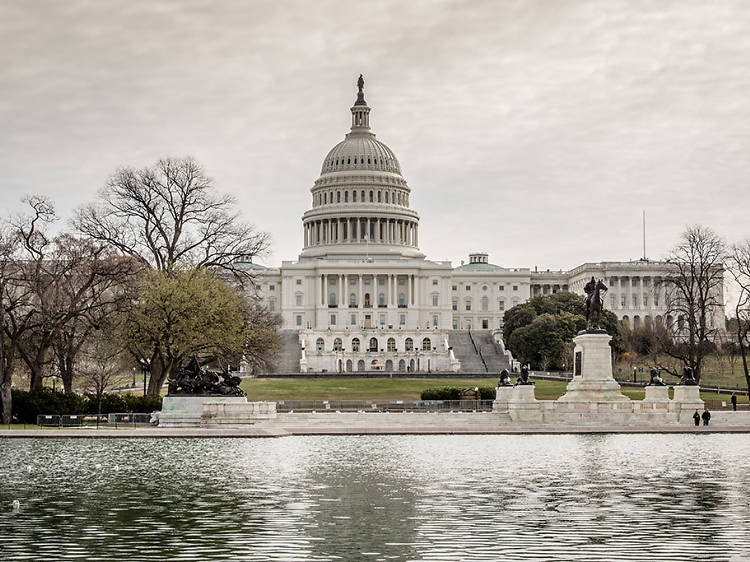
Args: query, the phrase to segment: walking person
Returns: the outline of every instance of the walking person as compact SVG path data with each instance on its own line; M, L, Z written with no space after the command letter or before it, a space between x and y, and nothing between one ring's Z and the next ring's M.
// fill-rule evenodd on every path
M706 407L701 417L703 421L703 426L708 426L710 421L711 415L707 407Z
M737 397L735 392L733 392L731 396L731 400L733 411L737 411Z
M700 424L701 417L698 411L698 409L696 409L694 414L693 417L694 423L697 428Z

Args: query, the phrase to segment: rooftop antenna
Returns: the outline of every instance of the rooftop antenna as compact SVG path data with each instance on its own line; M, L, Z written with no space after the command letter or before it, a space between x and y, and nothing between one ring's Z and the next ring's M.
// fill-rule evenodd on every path
M644 209L642 214L643 236L643 256L642 260L647 262L646 251L646 216L645 209Z

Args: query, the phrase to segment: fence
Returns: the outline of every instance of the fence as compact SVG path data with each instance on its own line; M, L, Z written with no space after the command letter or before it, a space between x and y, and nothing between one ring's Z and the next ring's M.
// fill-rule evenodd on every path
M433 413L468 412L491 411L493 400L417 400L413 401L403 400L379 401L363 400L282 400L277 402L277 412L284 413L325 413L348 412L366 412L381 413L400 412Z
M120 428L135 427L149 425L151 415L146 413L113 413L105 415L37 415L37 425L43 428Z

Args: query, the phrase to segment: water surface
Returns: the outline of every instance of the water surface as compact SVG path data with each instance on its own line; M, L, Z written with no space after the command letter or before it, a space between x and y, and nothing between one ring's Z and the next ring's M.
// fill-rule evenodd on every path
M297 437L278 439L0 439L0 559L11 560L167 560L643 560L750 560L750 436L706 435L419 436Z

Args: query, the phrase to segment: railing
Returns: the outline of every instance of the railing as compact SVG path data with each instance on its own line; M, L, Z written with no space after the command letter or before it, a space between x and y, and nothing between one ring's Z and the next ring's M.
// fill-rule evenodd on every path
M151 423L151 414L145 413L111 413L100 415L57 415L51 414L37 415L37 425L43 428L119 428L146 426Z
M446 401L432 400L418 400L414 401L402 400L381 401L369 400L282 400L277 402L277 413L335 413L340 412L387 413L405 412L426 413L475 412L482 411L492 411L493 400L450 400Z

